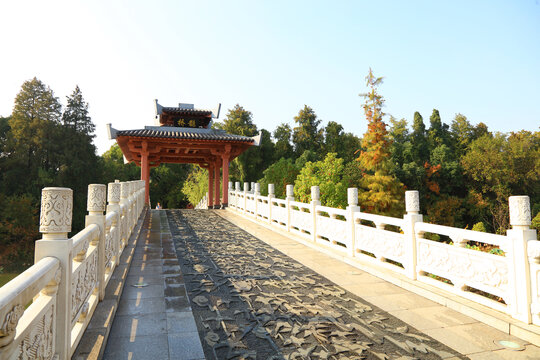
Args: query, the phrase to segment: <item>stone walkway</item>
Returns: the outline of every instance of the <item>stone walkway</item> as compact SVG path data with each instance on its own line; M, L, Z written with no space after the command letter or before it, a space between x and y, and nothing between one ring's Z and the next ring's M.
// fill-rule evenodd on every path
M205 359L183 282L169 228L165 211L152 210L149 229L143 229L135 250L125 286L109 337L103 358L112 360L123 359Z
M132 263L104 355L105 359L356 359L457 359L461 358L482 359L540 359L539 349L456 312L386 282L227 211L219 210L176 210L167 212L152 210L149 229L144 229L135 249ZM492 341L504 339L517 342L526 349L518 352L505 349Z

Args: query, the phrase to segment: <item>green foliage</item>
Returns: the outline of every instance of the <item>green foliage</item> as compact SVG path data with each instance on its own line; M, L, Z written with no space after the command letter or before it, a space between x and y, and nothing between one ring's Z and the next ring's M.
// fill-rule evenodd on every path
M293 184L299 172L298 168L291 159L282 158L268 167L263 173L264 177L258 181L260 184L262 196L268 196L268 184L274 184L275 197L284 199L286 192L286 185Z
M186 164L162 164L155 168L151 169L150 180L150 199L154 205L159 201L163 208L185 208L189 203L183 188L185 181L189 174L189 172L193 166Z
M312 108L304 104L304 108L299 111L298 115L294 117L294 120L297 125L293 130L293 135L292 135L296 156L299 156L307 150L314 151L320 151L324 141L323 129L319 129L320 121Z
M347 206L347 188L344 179L344 170L343 159L337 158L335 153L329 153L322 161L312 162L307 162L300 172L295 182L294 187L295 198L299 201L306 203L311 202L311 186L319 186L320 190L320 200L322 205L331 207L344 208Z
M326 154L331 153L336 153L338 157L344 159L345 162L349 162L354 159L356 150L360 148L361 144L361 140L352 133L344 133L343 126L331 120L324 129L325 138L324 149Z
M208 190L208 171L197 166L193 166L192 170L187 177L184 183L182 188L182 192L189 202L195 207L205 195Z
M483 232L487 232L487 229L484 223L483 222L479 222L475 224L474 224L472 228L473 231Z
M292 158L293 154L293 148L291 142L292 130L289 124L282 123L273 131L273 136L276 141L275 146L275 159L288 158Z

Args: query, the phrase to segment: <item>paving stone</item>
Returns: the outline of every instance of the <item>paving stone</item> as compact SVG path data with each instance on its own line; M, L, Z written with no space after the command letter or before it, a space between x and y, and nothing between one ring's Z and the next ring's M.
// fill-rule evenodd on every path
M127 337L148 336L152 335L165 334L167 329L167 320L164 313L151 313L153 314L139 315L116 315L111 331L110 338L123 336Z
M191 310L187 311L179 312L174 312L166 313L167 321L167 331L169 334L189 332L197 332L197 327Z
M189 300L187 296L174 296L172 297L165 297L165 302L166 312L174 312L183 311L187 310L190 306L190 304Z
M143 360L154 359L169 359L169 344L168 337L165 333L160 335L146 336L136 336L135 338L125 337L118 337L110 338L107 344L103 358L106 360L131 359L135 360L139 359Z
M458 312L440 305L406 310L390 311L391 314L410 324L419 330L423 330L439 328L458 325L477 323L477 321Z
M165 300L161 297L155 297L146 299L121 301L117 311L117 315L135 315L140 314L159 313L165 311Z
M204 359L205 357L204 353L200 345L199 335L198 332L188 332L184 333L168 334L169 352L170 359L189 360Z
M135 287L131 285L125 287L122 296L123 299L131 300L136 299L141 299L154 298L163 296L164 290L163 284L155 284L151 285L149 284L144 287Z

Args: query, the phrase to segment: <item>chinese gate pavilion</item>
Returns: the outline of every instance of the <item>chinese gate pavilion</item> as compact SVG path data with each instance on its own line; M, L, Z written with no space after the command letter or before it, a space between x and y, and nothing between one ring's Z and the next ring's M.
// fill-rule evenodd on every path
M193 163L207 169L209 175L208 198L208 208L226 207L228 202L229 162L253 145L258 146L260 136L250 137L228 134L223 130L211 129L212 120L219 117L220 105L214 110L195 109L193 104L186 104L180 103L178 107L163 107L155 100L156 117L154 126L147 126L143 129L127 130L116 130L108 123L109 138L117 141L124 155L126 162L133 162L141 167L141 179L145 181L145 202L149 205L149 190L150 168L158 166L162 163ZM221 204L219 199L220 189L220 172L222 168L222 193Z

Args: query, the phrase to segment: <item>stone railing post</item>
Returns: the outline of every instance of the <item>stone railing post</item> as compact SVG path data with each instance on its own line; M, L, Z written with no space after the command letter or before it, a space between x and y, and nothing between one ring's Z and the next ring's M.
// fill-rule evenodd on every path
M98 255L98 264L97 275L99 295L99 301L103 300L105 292L105 268L107 264L105 262L106 258L105 249L106 245L105 218L104 212L106 207L106 186L101 184L90 184L88 187L87 208L88 214L85 218L85 226L89 226L90 224L94 224L98 225L100 232L98 244L90 244L93 245L97 245Z
M129 203L129 186L127 182L120 182L121 187L120 204L121 208L123 208L121 212L123 219L122 227L123 229L123 235L121 247L121 251L126 246L129 238L131 234L130 222Z
M406 191L405 194L406 210L407 214L404 215L404 226L403 230L405 237L405 245L407 260L406 265L404 263L406 276L413 280L417 280L417 273L416 269L417 261L417 248L415 228L415 223L423 221L423 217L420 213L419 191Z
M250 184L251 194L254 194L255 188L255 182L251 182Z
M320 191L319 186L312 186L311 189L311 203L312 225L312 238L313 242L317 242L317 214L316 207L321 205L320 198Z
M349 256L354 257L356 254L356 231L354 213L360 211L360 207L358 205L358 188L348 188L347 193L348 206L346 208L347 213L347 217L348 235L350 243Z
M530 228L531 222L531 216L530 201L528 196L510 196L509 200L510 220L511 230L507 230L507 237L510 242L512 265L510 268L510 292L514 298L511 307L513 317L528 324L532 322L531 305L531 293L530 268L528 256L528 241L536 241L536 231Z
M108 204L106 208L107 213L116 212L115 222L113 222L113 226L116 226L117 229L113 241L113 251L115 259L113 260L117 265L121 254L120 253L122 237L122 227L120 202L121 186L120 182L113 182L108 184L108 189L107 198Z
M244 182L244 214L248 213L247 212L247 195L249 192L249 184L248 182Z
M135 199L134 192L135 194L134 188L134 184L133 180L128 182L129 194L129 201L130 205L131 217L130 216L131 222L130 227L132 231L136 223Z
M254 204L255 202L254 211L254 215L257 220L258 216L258 208L259 210L258 203L258 197L261 195L260 190L260 184L258 183L254 183Z
M268 184L268 221L271 226L272 222L272 200L275 196L275 193L274 184Z
M40 223L39 231L42 233L42 239L37 241L35 245L35 263L48 256L57 258L60 262L61 268L61 279L58 285L58 289L56 307L56 328L55 347L59 359L68 359L70 355L71 341L71 288L72 266L72 239L68 238L68 234L71 230L73 202L73 191L68 188L57 188L51 187L42 189Z
M290 232L291 224L291 207L290 202L295 200L294 199L294 186L292 185L286 185L286 201L287 221L287 231Z
M233 202L234 193L233 184L230 180L228 183L229 201L229 206L232 206Z

